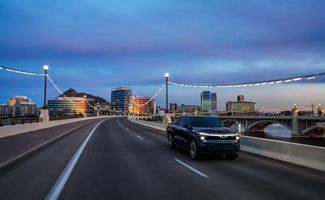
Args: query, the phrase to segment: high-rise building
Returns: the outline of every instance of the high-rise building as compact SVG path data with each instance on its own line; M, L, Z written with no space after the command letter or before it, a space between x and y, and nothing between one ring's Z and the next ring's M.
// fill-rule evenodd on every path
M238 95L237 98L237 102L244 102L244 96L242 95Z
M95 99L94 98L74 97L67 97L70 99L68 99L64 97L59 97L55 98L48 98L48 106L49 114L65 114L70 115L79 114L83 114L85 113L90 115L94 114Z
M211 112L210 108L211 104L210 95L210 91L202 91L201 94L201 114L203 115L207 115Z
M209 114L213 115L216 115L217 109L217 94L215 93L211 93L211 99L210 97L211 101L211 113Z
M128 87L119 87L111 90L111 108L112 112L117 111L128 112L129 110L130 97L132 96L132 89Z
M210 91L202 91L201 94L201 114L204 115L215 115L217 110L217 94L215 93L210 93Z
M0 114L4 115L21 116L28 115L26 114L33 115L37 115L37 106L35 103L31 102L31 99L28 99L27 96L12 96L14 97L10 97L9 100L7 100L5 105L0 105Z

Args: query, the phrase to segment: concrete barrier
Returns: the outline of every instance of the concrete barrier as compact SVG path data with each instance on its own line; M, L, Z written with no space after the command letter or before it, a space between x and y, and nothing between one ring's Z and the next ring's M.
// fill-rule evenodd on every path
M240 136L241 140L241 150L247 152L276 159L300 165L320 170L325 172L325 148L323 147L314 146L301 144L279 141L268 139L254 137L244 136ZM159 123L142 121L130 119L129 120L137 123L143 125L163 131L167 131L164 125Z
M164 124L155 122L145 121L138 120L136 119L128 118L128 120L129 120L136 123L152 128L163 131L166 131L166 126Z
M116 117L114 116L101 116L99 117L95 117L79 118L69 119L53 121L45 122L32 123L28 124L23 124L8 126L4 126L0 127L0 138L11 136L27 132L32 131L48 128L56 126L70 123L87 120L93 119L97 119L111 117Z

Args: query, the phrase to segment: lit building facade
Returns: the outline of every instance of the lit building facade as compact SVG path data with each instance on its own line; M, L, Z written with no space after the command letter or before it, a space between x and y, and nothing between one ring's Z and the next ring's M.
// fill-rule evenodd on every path
M37 115L37 106L35 103L31 102L31 99L28 99L27 96L13 96L7 100L5 105L0 105L0 114L3 115L21 116L28 115Z
M68 97L71 101L64 97L59 97L55 98L48 98L48 106L49 114L65 114L70 115L79 114L83 114L85 113L90 115L94 114L95 111L93 107L95 106L95 100L94 98L74 97Z
M111 90L111 109L114 114L114 110L116 111L129 112L130 98L132 95L132 89L128 87L119 87Z
M152 97L143 96L135 95L137 96L132 96L128 99L130 99L129 109L131 113L139 114L142 113L146 113L155 114L156 106L156 102L153 100L152 100L148 103L147 103L151 98ZM148 104L145 104L146 103Z

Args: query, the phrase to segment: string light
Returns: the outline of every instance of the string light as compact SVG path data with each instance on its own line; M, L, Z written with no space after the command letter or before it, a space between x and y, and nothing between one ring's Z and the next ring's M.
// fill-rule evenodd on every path
M5 70L11 72L23 74L30 75L45 75L44 73L40 73L28 72L20 70L18 70L2 66L0 66L0 67L1 70Z
M318 76L325 75L325 71L324 73L315 74L313 75L309 75L292 78L288 78L280 80L271 80L258 82L246 83L235 84L221 85L223 84L217 85L193 85L196 89L196 87L203 88L210 88L214 87L219 88L224 88L239 87L254 86L265 85L269 84L270 85L276 83L276 84L283 83L288 83L294 81L299 81L305 78L308 80L316 78L316 76ZM187 86L188 85L191 87L192 85L183 83L171 82L170 80L168 83L175 85Z
M147 103L141 104L137 104L134 100L133 98L132 100L132 104L133 102L136 106L140 106L141 107L146 105L154 99L165 85L166 83L165 81L163 84L153 97L149 98L151 99L146 102Z

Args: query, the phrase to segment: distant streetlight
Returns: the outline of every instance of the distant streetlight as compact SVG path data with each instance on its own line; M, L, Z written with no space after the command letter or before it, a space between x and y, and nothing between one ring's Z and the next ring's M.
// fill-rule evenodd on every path
M44 65L43 68L45 71L45 80L44 95L44 105L43 109L47 109L46 100L46 84L47 74L47 70L50 68L46 65Z
M166 113L168 113L168 81L169 73L165 73L166 81Z

